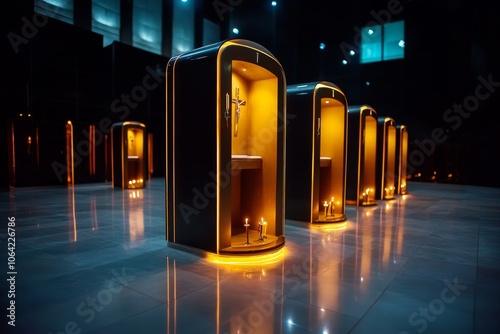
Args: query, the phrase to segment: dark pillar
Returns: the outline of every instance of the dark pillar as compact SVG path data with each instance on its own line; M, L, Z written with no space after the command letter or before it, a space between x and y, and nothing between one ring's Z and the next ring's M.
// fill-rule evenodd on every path
M203 18L204 20L203 11L203 5L200 1L196 1L194 5L195 5L194 12L194 47L197 48L203 46Z
M92 28L92 0L80 0L74 2L74 25L75 25L84 29L91 30Z
M121 0L120 3L120 41L125 44L132 45L133 43L132 19L133 19L133 0Z
M168 57L172 57L172 42L173 20L173 0L163 0L162 5L162 55Z

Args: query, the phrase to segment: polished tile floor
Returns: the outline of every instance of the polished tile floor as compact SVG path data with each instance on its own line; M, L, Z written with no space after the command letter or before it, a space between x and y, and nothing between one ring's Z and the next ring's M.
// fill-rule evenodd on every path
M2 284L2 326L10 333L146 333L468 333L500 333L500 189L428 183L409 183L410 194L371 208L346 207L347 223L323 228L307 228L296 222L286 221L284 256L270 263L228 265L215 263L198 255L167 246L165 239L164 179L152 179L145 190L125 191L112 189L109 184L78 185L71 189L54 187L24 188L0 192L0 216L3 221L0 238L0 256ZM15 237L14 267L9 270L9 233ZM13 301L16 310L6 310ZM10 217L12 229L7 230Z

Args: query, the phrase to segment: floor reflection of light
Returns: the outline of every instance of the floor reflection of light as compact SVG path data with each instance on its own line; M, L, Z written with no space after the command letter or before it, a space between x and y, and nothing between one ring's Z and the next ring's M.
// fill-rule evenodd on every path
M316 229L327 232L332 232L345 230L347 226L347 222L340 222L342 223L322 224L309 224L311 225L310 227L314 229Z
M123 213L124 218L128 209L128 222L129 228L128 233L131 243L135 243L144 239L144 210L143 195L140 190L133 190L128 193L128 203L126 202L125 195L128 192L123 192Z
M240 261L249 256L218 256L211 253L212 260L208 260L208 255L203 260L215 265L208 266L207 276L215 277L216 284L210 287L209 297L205 302L210 303L215 302L215 306L210 308L209 315L213 320L214 334L233 333L263 333L284 332L275 329L276 323L280 320L280 327L286 324L281 322L283 316L285 271L284 264L284 248L265 256L257 256L261 259L253 263L258 264L242 266ZM181 291L185 283L183 279L183 270L177 275L178 267L175 260L167 257L166 262L167 270L166 285L167 312L166 316L167 328L166 334L177 334L178 317L184 318L176 311L181 308L190 307L183 299L177 299L177 290ZM256 288L260 291L266 290L278 292L264 295L263 299L251 299L246 301L244 297L239 305L240 309L235 315L233 304L235 296L233 291L226 290L224 283L228 276L237 279L242 276L245 280L239 280L243 287ZM277 257L278 263L264 268L260 263L268 264L271 256ZM238 265L234 264L235 257L239 260ZM230 319L226 321L228 310L230 314ZM228 262L228 258L234 259ZM254 255L252 260L256 260ZM262 260L267 257L267 261Z
M75 197L75 191L74 186L70 186L69 188L68 186L68 206L71 225L70 226L70 230L72 230L72 240L70 235L70 239L71 241L76 242L77 240L77 225L76 218Z
M97 207L96 202L96 197L95 195L91 195L90 200L90 211L92 226L92 231L94 231L98 229Z
M210 253L206 255L207 260L214 263L223 265L234 266L241 266L264 265L269 265L278 263L284 259L285 249L281 248L275 252L271 253L255 255L243 255L235 256L212 254Z

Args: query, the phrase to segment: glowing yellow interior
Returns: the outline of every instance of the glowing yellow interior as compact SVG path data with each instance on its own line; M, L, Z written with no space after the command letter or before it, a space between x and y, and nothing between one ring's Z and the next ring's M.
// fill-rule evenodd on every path
M406 131L402 131L401 135L400 150L401 148L400 159L400 174L399 172L400 181L399 179L400 185L400 193L402 194L406 193L406 186L407 170L407 166L408 144L408 132Z
M144 130L137 128L128 128L127 131L127 171L126 186L129 188L139 188L143 187L145 181L144 178L143 162L144 156L143 147L144 149Z
M395 189L395 180L396 152L396 135L397 133L395 125L387 125L386 134L386 140L385 165L386 167L384 173L384 188L386 191L383 196L391 198L394 197Z
M232 99L244 100L246 104L240 107L240 117L238 121L238 131L236 136L236 104L232 102L232 147L231 151L232 155L259 157L263 160L260 169L246 169L232 175L232 202L231 207L232 235L242 232L245 219L247 218L250 225L249 229L257 230L259 221L263 218L267 223L267 235L274 235L276 225L277 149L278 117L277 113L278 105L277 97L278 81L276 76L267 70L255 64L242 61L232 61Z
M377 137L377 120L371 116L365 116L365 126L363 130L363 135L362 150L363 154L360 162L361 176L360 192L365 193L369 188L368 196L368 200L374 200L376 177L375 179L376 167L376 153L377 149L376 145Z
M329 166L321 168L320 177L319 208L319 212L323 211L323 206L324 201L330 201L334 196L334 205L339 208L343 207L344 166L345 128L345 106L340 102L332 98L321 98L321 122L320 145L320 157L327 157L331 159Z

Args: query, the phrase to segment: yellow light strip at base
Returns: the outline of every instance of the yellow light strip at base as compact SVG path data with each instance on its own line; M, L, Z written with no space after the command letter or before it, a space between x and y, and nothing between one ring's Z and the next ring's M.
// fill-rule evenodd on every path
M330 223L314 224L310 224L310 227L316 229L327 232L345 230L347 226L347 222L345 220L344 222L334 223Z
M254 255L241 255L233 256L213 254L207 254L206 257L208 261L214 263L224 265L248 266L259 265L269 265L278 263L284 259L285 250L284 247L278 250L271 253L262 254Z

